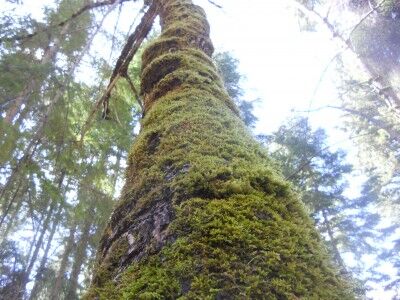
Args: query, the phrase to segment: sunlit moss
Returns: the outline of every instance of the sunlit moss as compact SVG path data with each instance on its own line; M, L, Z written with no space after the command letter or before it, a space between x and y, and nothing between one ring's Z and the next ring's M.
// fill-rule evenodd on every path
M142 122L142 129L131 150L128 161L127 182L121 199L110 222L109 231L105 234L99 254L101 258L88 298L113 299L347 299L353 299L345 284L330 265L330 261L309 218L288 184L273 167L265 152L244 126L231 99L227 95L213 64L202 47L207 47L200 38L193 43L178 33L189 32L198 37L209 35L207 26L195 26L206 23L202 10L185 0L161 0L165 7L160 16L164 29L160 38L151 44L143 54L145 63L142 75L142 90L145 100L145 116ZM163 233L162 248L155 247L154 238L144 242L140 258L125 264L129 249L124 242L130 225L161 203L170 205L171 219ZM120 227L125 229L118 235Z

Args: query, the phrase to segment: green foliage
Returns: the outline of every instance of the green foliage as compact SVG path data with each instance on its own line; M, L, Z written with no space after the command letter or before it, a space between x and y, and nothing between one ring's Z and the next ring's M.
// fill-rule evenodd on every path
M128 87L121 84L110 100L111 120L106 121L100 118L100 113L95 115L92 125L83 142L78 142L82 127L99 95L97 86L89 86L77 81L74 73L83 58L88 59L88 43L96 32L92 24L99 18L99 13L87 12L60 26L56 24L68 19L87 2L78 1L59 1L55 7L46 9L44 21L38 21L31 18L2 18L1 29L8 28L7 32L1 33L0 88L2 118L0 125L0 164L1 168L0 197L0 228L2 237L0 248L6 250L12 243L13 251L9 258L4 258L0 264L2 275L0 286L1 299L13 291L19 290L27 298L26 283L31 280L37 289L36 294L29 297L50 298L55 291L55 297L79 294L88 283L95 253L102 231L114 205L115 193L123 176L121 169L125 162L140 111ZM15 106L18 112L11 125L3 119L4 113ZM130 68L130 75L138 81L138 61ZM54 280L60 280L60 290L54 291ZM99 79L104 80L111 74L99 72ZM71 243L84 248L81 252L71 248ZM67 231L72 233L71 239L62 239ZM71 282L79 280L79 284L73 287ZM36 33L31 37L24 37L27 33ZM43 233L45 238L40 241L38 237ZM31 255L37 249L37 255ZM75 269L80 272L73 275ZM65 266L60 265L65 259ZM82 275L86 279L81 282Z
M226 52L222 52L224 53L219 53L214 56L214 60L217 66L220 75L224 83L224 86L229 96L234 100L240 111L242 119L246 125L250 127L254 127L254 125L257 120L253 113L254 101L243 100L243 92L240 86L240 81L242 77L238 71L238 60L232 57L230 53Z
M374 247L355 238L362 247L350 247L354 253L383 251L386 260L391 261L394 268L398 269L398 252L392 239L398 227L398 211L400 195L399 174L400 100L400 91L398 87L399 74L400 40L399 23L400 9L399 2L390 0L378 1L370 1L348 0L332 5L331 1L317 1L318 7L313 7L299 0L331 33L349 47L354 56L342 55L337 60L337 74L339 78L339 95L341 102L340 106L334 108L343 110L343 122L341 126L348 134L358 152L358 161L354 162L356 168L369 177L364 187L363 194L358 200L361 204L352 203L360 210L357 215L349 214L350 219L363 220L362 232L356 230L361 227L348 221L345 229L362 237L369 236L370 240L379 237L393 245L393 251L382 249L381 245ZM394 293L394 299L399 296L398 276L382 274L373 268L369 278ZM377 222L378 216L386 220L391 219L393 224L392 233L386 236L372 231ZM353 60L356 56L358 61Z

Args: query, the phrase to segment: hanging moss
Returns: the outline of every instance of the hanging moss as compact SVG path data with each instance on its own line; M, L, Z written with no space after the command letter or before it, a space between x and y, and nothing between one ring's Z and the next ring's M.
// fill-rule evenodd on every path
M129 157L126 183L120 202L116 208L101 242L98 255L98 266L87 298L94 299L250 299L354 299L345 284L331 265L318 235L300 202L287 183L273 167L264 150L252 137L243 124L232 101L227 95L213 64L203 48L207 44L208 30L203 11L188 0L159 0L163 33L143 54L145 63L142 75L142 90L145 100L145 116L142 122L142 129L133 146ZM196 36L195 44L188 40Z

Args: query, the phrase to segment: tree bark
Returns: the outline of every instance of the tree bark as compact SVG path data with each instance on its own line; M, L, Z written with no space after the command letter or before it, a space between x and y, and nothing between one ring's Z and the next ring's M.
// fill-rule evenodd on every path
M204 11L189 0L155 0L158 7L162 29L161 36L146 48L142 57L141 91L144 99L144 117L141 130L129 156L126 182L120 202L113 214L99 246L98 261L91 288L86 297L90 299L145 299L175 299L181 297L187 299L354 299L353 295L332 267L316 231L298 199L290 189L289 184L274 170L265 150L255 141L240 119L237 109L227 94L211 58L213 47L209 37L209 27Z

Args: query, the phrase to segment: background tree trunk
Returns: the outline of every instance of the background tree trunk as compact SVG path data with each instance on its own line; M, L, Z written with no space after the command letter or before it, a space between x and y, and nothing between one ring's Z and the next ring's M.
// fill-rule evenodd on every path
M176 299L182 296L188 299L229 299L242 298L265 299L350 299L354 298L332 267L314 227L298 199L274 169L266 153L247 131L232 100L228 97L211 58L213 47L209 37L209 26L203 10L188 0L157 0L162 29L162 35L149 45L143 53L141 90L144 100L144 117L141 131L136 140L129 158L126 182L120 202L113 214L100 244L97 268L87 298L95 299L144 298Z
M56 300L60 298L60 292L62 289L62 285L67 267L68 265L68 259L72 250L74 242L74 238L77 226L74 222L74 225L70 228L70 233L65 246L57 276L54 284L51 290L50 295L50 299L52 300Z
M70 300L78 299L77 291L78 283L78 278L81 271L82 266L86 259L86 250L88 243L90 234L90 230L92 223L90 219L86 219L86 220L83 226L82 233L77 246L74 257L74 261L72 267L71 275L70 275L68 287L66 295L66 299L72 299Z

